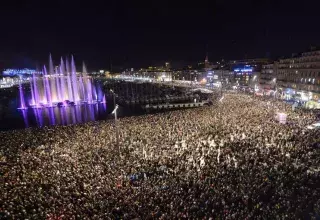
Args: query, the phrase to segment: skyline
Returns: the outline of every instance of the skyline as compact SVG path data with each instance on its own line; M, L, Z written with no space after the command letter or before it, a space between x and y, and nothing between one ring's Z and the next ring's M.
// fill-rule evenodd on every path
M38 62L39 66L47 61L47 56L50 52L54 57L58 54L67 55L73 54L76 60L86 62L89 69L109 68L111 58L113 66L120 66L137 68L153 65L160 65L167 61L175 65L185 65L204 60L208 51L210 61L251 58L269 58L274 59L307 50L312 46L320 45L320 34L317 28L317 22L320 18L316 10L319 6L318 1L311 1L307 4L302 5L297 1L244 1L240 2L230 0L193 4L188 3L174 4L164 0L160 3L150 2L133 2L127 1L96 4L86 2L85 4L59 1L55 1L52 5L47 6L40 2L32 1L25 3L8 3L0 8L0 25L4 31L0 38L0 69L16 66L26 67L33 66Z

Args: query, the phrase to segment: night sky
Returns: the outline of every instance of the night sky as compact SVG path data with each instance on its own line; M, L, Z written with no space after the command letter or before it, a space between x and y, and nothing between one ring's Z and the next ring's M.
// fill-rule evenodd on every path
M83 59L90 70L102 68L109 69L110 56L114 66L137 67L162 64L166 61L172 62L173 66L180 66L199 61L204 59L207 50L211 61L222 59L238 59L264 57L275 59L284 56L289 56L293 53L303 51L320 44L320 3L316 1L249 0L237 1L228 0L196 1L113 1L106 1L102 4L87 0L82 3L50 0L52 1L26 1L22 3L15 1L1 2L0 9L0 68L13 67L29 67L46 62L50 51L55 59L70 54L74 54L76 61L80 65Z

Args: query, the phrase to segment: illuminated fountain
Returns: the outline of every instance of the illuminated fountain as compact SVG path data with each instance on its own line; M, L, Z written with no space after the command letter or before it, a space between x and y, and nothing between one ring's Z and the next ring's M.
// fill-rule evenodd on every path
M50 54L49 61L49 70L48 72L46 66L44 66L42 75L33 73L32 77L30 80L31 99L27 104L25 101L27 96L21 86L19 87L20 101L20 108L25 109L29 107L34 108L52 107L59 106L59 107L71 105L105 103L105 97L97 88L92 81L91 77L88 76L85 64L84 63L82 73L77 73L74 59L72 55L70 64L68 58L64 61L62 57L59 66L55 68Z

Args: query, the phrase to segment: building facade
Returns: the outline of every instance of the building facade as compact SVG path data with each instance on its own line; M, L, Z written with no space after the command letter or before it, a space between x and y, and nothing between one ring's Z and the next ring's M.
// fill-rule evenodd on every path
M314 51L302 53L301 55L296 57L285 59L280 59L277 65L277 72L276 74L278 82L285 87L289 87L294 89L301 90L318 93L320 92L320 50L318 51Z
M316 50L318 51L313 51L301 53L300 55L296 55L290 58L281 59L273 64L263 65L261 73L261 81L272 86L272 80L275 79L277 87L282 88L289 96L298 93L303 95L305 102L312 99L317 101L320 97L320 50Z
M262 58L258 58L256 59L235 60L230 61L229 64L230 71L234 72L233 73L233 82L236 82L240 84L238 85L244 85L253 87L256 83L259 83L260 75L263 65L269 64L271 60Z
M267 64L262 66L261 72L259 77L259 81L261 88L266 89L275 89L276 85L276 74L277 70L276 67L278 66L276 61L275 63Z

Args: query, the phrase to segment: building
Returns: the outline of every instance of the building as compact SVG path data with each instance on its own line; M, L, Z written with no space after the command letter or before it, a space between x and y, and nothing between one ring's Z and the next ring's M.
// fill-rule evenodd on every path
M229 61L229 64L232 68L232 66L243 65L252 65L256 67L258 69L260 68L261 70L262 65L264 65L270 63L270 60L266 58L256 58L254 59L249 59L237 60L233 60Z
M204 62L198 62L194 69L196 69L196 70L205 72L206 71L210 71L214 69L216 69L220 66L216 63L213 63L209 61L208 54L208 52L205 57L205 58Z
M302 53L300 56L284 59L280 59L277 68L278 69L276 74L277 80L281 85L298 90L302 90L307 91L319 93L320 91L320 50L318 51L314 51Z
M269 64L271 60L262 58L258 58L256 59L255 59L233 60L228 63L228 66L233 73L233 77L230 77L230 81L234 83L236 82L240 85L251 86L253 87L256 83L259 83L260 76L263 65Z
M259 82L262 88L265 89L275 89L276 85L276 77L277 67L276 69L277 65L278 67L277 62L269 64L267 64L262 66L261 73L259 77Z
M171 66L169 62L166 62L165 64L165 68L167 71L171 69Z
M208 57L208 53L205 58L204 64L204 68L205 70L209 70L211 68L210 65Z
M262 68L261 79L264 83L268 84L272 84L271 81L276 81L276 86L281 89L282 89L287 98L297 97L303 101L315 100L318 101L320 97L320 50L316 50L302 53L298 55L294 55L290 58L281 59L273 64L264 65Z

